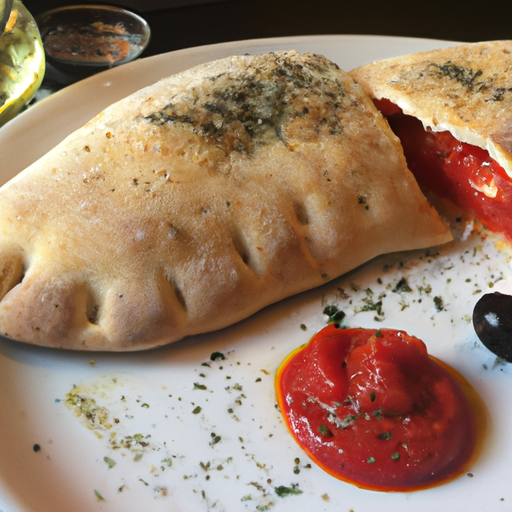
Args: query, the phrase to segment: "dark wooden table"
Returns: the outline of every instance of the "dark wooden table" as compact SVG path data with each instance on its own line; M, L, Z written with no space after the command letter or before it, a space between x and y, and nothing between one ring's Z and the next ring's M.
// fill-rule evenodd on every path
M471 41L512 38L512 0L489 0L479 3L456 0L432 0L425 2L401 0L213 0L120 0L110 3L128 7L142 15L150 24L153 38L143 56L148 56L183 48L221 42L246 39L296 35L321 34L365 34L421 37L465 41ZM23 0L34 16L52 7L88 2L77 2L61 0Z

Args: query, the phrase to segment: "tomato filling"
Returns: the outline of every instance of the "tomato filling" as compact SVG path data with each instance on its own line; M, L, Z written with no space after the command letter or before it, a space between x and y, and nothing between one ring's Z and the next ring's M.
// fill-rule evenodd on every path
M387 491L411 491L433 486L456 477L467 469L476 444L477 428L473 407L453 374L443 365L429 357L424 343L402 331L390 329L342 329L329 325L314 336L309 343L289 355L278 369L276 376L276 389L278 404L292 435L313 461L333 476L367 489Z
M430 190L438 196L449 199L465 211L471 214L490 229L512 240L512 181L503 168L484 149L468 144L460 142L448 132L433 132L429 129L425 130L421 122L413 117L403 114L399 108L387 100L374 101L377 106L387 118L392 129L401 141L408 164L420 185Z

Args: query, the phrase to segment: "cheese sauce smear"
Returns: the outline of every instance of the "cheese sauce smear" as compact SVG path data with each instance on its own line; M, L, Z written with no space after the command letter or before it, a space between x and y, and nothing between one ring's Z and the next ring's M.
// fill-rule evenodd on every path
M309 343L290 354L276 372L276 389L278 404L292 435L314 462L335 477L363 488L381 491L411 491L435 486L455 478L467 470L485 426L478 409L478 398L467 382L452 369L429 356L424 342L402 331L390 329L342 329L330 324L314 336Z

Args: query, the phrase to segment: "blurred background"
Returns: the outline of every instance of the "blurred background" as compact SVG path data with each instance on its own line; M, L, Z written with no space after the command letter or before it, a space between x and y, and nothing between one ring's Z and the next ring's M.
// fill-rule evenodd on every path
M512 0L490 0L476 3L458 0L432 0L425 2L405 0L173 0L119 0L108 4L126 7L142 15L149 23L152 33L151 42L142 56L147 56L183 48L235 40L281 36L316 34L365 34L406 36L445 39L457 41L471 41L512 38ZM22 0L25 5L34 16L51 8L88 2L77 2L61 0Z

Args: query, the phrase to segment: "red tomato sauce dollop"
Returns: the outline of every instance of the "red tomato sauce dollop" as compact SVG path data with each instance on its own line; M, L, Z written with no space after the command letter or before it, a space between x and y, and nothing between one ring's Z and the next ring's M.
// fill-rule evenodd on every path
M410 491L431 487L452 479L466 471L476 445L478 429L473 406L451 371L439 362L429 357L424 342L402 331L390 329L339 328L331 324L317 333L309 343L290 354L276 372L276 390L278 405L293 436L310 458L331 475L363 488L382 491Z
M409 167L420 184L440 197L448 199L466 212L471 214L490 229L503 235L512 241L512 180L501 166L484 149L465 143L460 142L448 132L433 132L429 129L425 130L421 122L413 117L403 114L399 107L386 100L375 101L377 106L386 117L392 129L401 141Z

